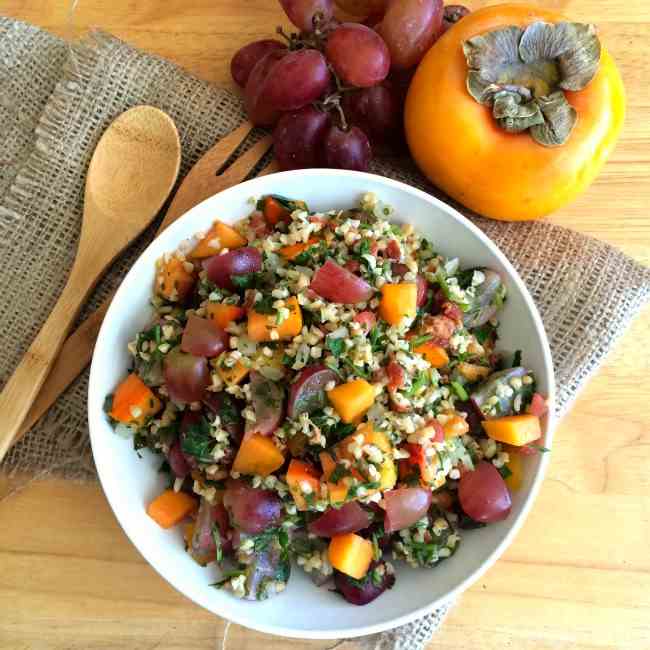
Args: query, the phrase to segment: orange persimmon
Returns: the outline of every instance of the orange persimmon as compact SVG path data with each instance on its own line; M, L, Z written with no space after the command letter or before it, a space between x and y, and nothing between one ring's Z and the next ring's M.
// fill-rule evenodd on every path
M334 568L358 580L365 576L371 563L373 556L373 547L372 542L354 533L349 533L332 537L328 550L329 561Z
M343 422L348 423L354 422L361 418L374 402L375 395L373 386L363 379L357 379L343 384L340 384L331 390L327 391L327 395L335 409L340 416Z
M426 341L413 349L413 351L421 355L435 368L441 368L449 363L449 356L443 347L434 343L431 341Z
M147 508L147 514L163 528L169 528L179 523L198 508L198 504L197 499L184 492L176 492L172 490L166 490L152 501Z
M267 476L281 467L284 462L284 458L282 453L275 444L271 438L257 433L245 437L240 446L234 461L232 469L242 474L253 475Z
M199 259L209 257L215 255L224 248L233 249L241 247L246 245L247 241L240 233L230 226L219 221L215 221L213 225L210 229L197 244L191 252L191 257Z
M111 408L109 415L113 419L126 424L142 425L147 417L152 416L160 410L161 402L137 374L131 373L119 385L114 393Z
M545 146L535 141L527 131L512 133L501 129L493 117L491 108L478 102L469 94L467 85L468 67L462 46L468 39L513 25L524 28L534 22L558 23L567 19L559 13L530 5L507 3L482 8L462 18L437 41L421 61L410 86L405 106L405 130L411 154L422 171L433 183L462 204L482 215L508 221L535 219L553 212L576 197L594 180L614 147L624 120L625 100L623 82L612 58L603 46L595 76L580 91L565 91L566 100L577 112L577 121L567 140L559 146ZM546 93L538 93L537 78L526 80L524 76L523 87L533 91L533 99Z
M298 255L318 243L319 240L315 238L310 238L307 242L294 244L285 246L280 248L279 252L287 261L291 261L295 259Z
M381 293L382 295L379 306L379 313L380 317L391 325L398 325L404 317L414 318L417 312L417 285L414 283L399 283L397 284L387 284L381 287Z
M308 463L294 458L290 462L286 476L286 481L298 509L302 511L307 510L307 503L305 497L305 488L307 488L309 494L313 494L315 498L318 498L320 491L320 476L315 467Z
M157 264L157 270L155 280L155 292L167 300L174 302L182 302L193 288L196 279L195 270L188 270L194 266L191 263L185 262L174 256L170 256L167 260L163 259L159 260Z
M278 340L286 340L298 335L302 329L303 322L301 309L295 296L292 296L285 301L285 305L289 312L289 316L277 326L276 321L276 316L258 313L252 307L249 311L248 316L248 324L247 328L249 338L254 341L259 342L273 340L270 333L274 330L278 332Z
M540 422L539 418L533 415L527 414L507 416L482 421L482 425L488 436L497 441L519 447L538 440L542 434Z
M225 329L229 324L238 320L245 315L245 310L240 306L222 303L209 302L206 308L206 313L208 320L209 320L220 328Z

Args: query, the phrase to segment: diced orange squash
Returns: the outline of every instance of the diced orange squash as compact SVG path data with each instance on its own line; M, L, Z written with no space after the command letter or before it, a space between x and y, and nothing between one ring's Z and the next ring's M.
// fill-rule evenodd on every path
M291 261L295 259L299 254L305 251L314 245L318 243L318 239L314 238L310 238L307 243L299 243L282 247L279 252L287 261Z
M375 395L373 386L363 379L357 379L343 384L337 385L334 389L327 391L327 396L344 423L352 423L359 420L366 412L374 402Z
M524 415L506 416L504 417L482 421L482 425L489 437L501 442L515 446L524 446L540 438L542 434L539 418L533 415L526 414Z
M329 482L329 477L336 467L336 460L333 455L329 452L324 451L319 454L319 457L323 471L323 477L327 484L330 503L335 504L343 503L347 499L348 487L343 478L336 483Z
M200 240L191 253L191 257L198 259L210 257L218 253L224 248L233 249L247 245L247 240L237 231L233 228L219 221L215 221L213 225L203 238Z
M509 460L506 466L510 470L511 474L504 480L511 491L516 491L520 489L523 482L524 469L523 466L523 458L521 454L512 451L509 455Z
M289 316L277 326L276 321L276 315L261 314L250 308L248 315L248 337L255 342L272 341L271 333L274 329L278 332L279 340L286 340L298 335L302 329L303 322L301 309L296 296L292 296L285 301L285 306L289 311Z
M449 415L447 420L443 425L444 436L446 440L466 434L469 430L469 426L466 420L458 414Z
M227 386L231 386L239 384L249 373L250 369L240 361L237 361L235 365L231 367L227 367L219 361L217 363L217 370L220 377Z
M381 289L382 295L379 306L379 313L380 317L391 325L396 325L400 323L404 317L412 318L416 316L417 310L417 287L415 283L400 283L396 284L386 284Z
M162 403L136 373L132 373L118 386L114 394L110 415L115 420L127 424L143 425L146 419L159 411Z
M281 221L288 221L290 217L290 212L277 200L271 196L267 196L264 200L263 214L268 224L275 225Z
M373 545L370 541L354 533L349 533L332 537L328 550L330 564L336 569L355 579L359 580L365 576L371 563L373 556Z
M414 348L414 352L415 352L421 355L435 368L439 368L443 367L449 363L449 357L444 348L429 341L427 341Z
M240 319L245 315L245 310L240 306L222 303L209 302L206 308L206 314L208 319L217 326L222 329L225 329L230 323L235 322Z
M174 302L181 302L188 296L194 285L195 281L195 274L194 270L189 270L191 263L182 261L174 256L170 256L167 261L159 260L157 267L157 271L155 281L155 292L167 300Z
M308 463L297 459L292 459L289 465L286 477L287 484L296 504L297 508L302 511L307 510L307 502L305 496L306 493L311 494L318 498L320 494L320 476L315 467Z
M176 492L172 490L166 490L152 501L147 508L147 514L163 528L169 528L179 523L198 508L198 500L184 492Z
M242 474L253 475L268 476L282 466L284 462L284 457L282 453L274 443L271 438L257 433L252 434L252 435L245 437L240 446L233 464L233 470Z

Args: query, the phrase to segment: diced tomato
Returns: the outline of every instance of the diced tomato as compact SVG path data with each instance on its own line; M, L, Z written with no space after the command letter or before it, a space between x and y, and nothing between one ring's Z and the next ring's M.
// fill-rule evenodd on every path
M526 412L539 418L546 414L548 410L548 406L545 399L542 395L538 393L534 393L530 405L527 407Z
M389 259L395 260L399 260L401 255L401 250L399 244L396 240L392 239L388 242L386 249L386 254Z
M360 323L362 327L366 333L370 331L376 324L376 318L375 314L371 311L362 311L355 316L353 320L356 322Z
M386 367L387 374L389 379L388 388L390 390L397 390L403 387L405 382L405 371L395 360L391 360Z
M344 267L352 273L357 273L360 269L360 263L356 260L351 259L347 261L346 261L344 265Z
M435 419L428 421L426 426L432 426L435 430L435 436L432 442L437 442L442 443L445 439L445 435L443 426Z
M290 212L281 204L277 200L270 196L267 196L264 201L264 216L267 222L272 225L275 225L281 221L288 221L290 218Z

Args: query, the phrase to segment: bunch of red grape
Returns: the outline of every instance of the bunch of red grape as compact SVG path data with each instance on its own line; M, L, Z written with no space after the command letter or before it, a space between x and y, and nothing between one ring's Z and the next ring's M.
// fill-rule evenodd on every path
M349 13L364 14L365 22L338 22L334 17L333 0L279 0L290 21L301 31L287 35L278 27L278 31L286 42L270 39L252 42L239 50L231 60L231 71L234 81L244 89L245 105L249 119L258 126L273 127L274 154L282 170L321 166L366 171L372 155L372 147L396 146L402 141L402 106L413 69L436 40L448 27L469 12L460 5L443 6L443 0L336 0L336 4Z

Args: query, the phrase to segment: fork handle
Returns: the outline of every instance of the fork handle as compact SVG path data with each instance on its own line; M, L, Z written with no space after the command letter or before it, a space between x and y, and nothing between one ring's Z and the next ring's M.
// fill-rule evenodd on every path
M72 325L81 305L95 283L87 274L79 272L80 266L75 262L67 282L55 306L44 324L0 394L0 462L2 461L20 429L21 425L48 373Z

